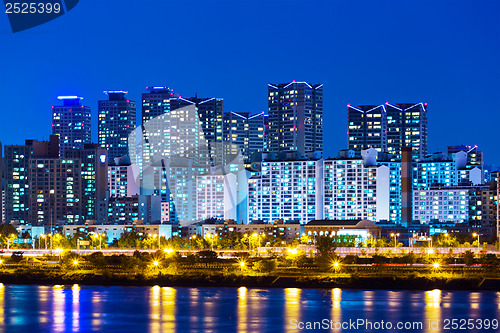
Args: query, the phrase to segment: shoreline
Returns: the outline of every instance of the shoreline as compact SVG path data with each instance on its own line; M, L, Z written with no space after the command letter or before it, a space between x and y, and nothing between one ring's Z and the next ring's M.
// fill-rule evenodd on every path
M69 285L73 284L86 285L117 286L146 286L177 287L229 287L236 288L240 287L257 288L301 288L330 289L334 288L355 289L416 290L430 290L434 289L449 290L480 291L500 291L500 278L463 277L449 278L428 276L424 277L374 276L341 277L305 276L259 275L261 276L228 274L168 275L121 274L105 273L101 274L74 272L55 272L32 271L26 272L0 273L0 283L6 284L45 285Z

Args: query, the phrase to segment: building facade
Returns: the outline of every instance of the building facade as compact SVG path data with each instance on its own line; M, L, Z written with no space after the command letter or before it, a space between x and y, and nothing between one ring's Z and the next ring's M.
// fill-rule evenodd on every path
M82 178L81 163L79 159L63 159L51 157L32 157L29 162L29 221L34 225L48 225L77 224L82 222Z
M98 100L98 142L100 147L108 150L109 158L112 160L117 157L129 155L128 148L128 141L130 133L136 128L136 102L126 98L127 91L104 91L108 96L108 100Z
M323 159L316 160L302 160L266 161L261 163L261 176L248 179L248 223L255 223L260 222L267 223L272 223L276 220L280 220L304 224L313 219L321 218L323 214Z
M324 213L322 218L330 220L339 220L362 219L373 221L386 220L390 220L390 168L384 165L377 166L376 161L377 151L372 148L363 152L369 153L361 158L350 158L326 159L324 162Z
M268 151L277 153L291 151L298 151L304 153L314 151L323 151L323 84L312 84L305 82L294 82L278 84L268 84L268 104L269 124Z
M255 153L261 153L267 148L267 139L266 130L268 117L263 112L251 115L249 112L226 112L223 118L223 144L224 164L232 162L239 153L245 162L249 162L251 156Z
M381 152L387 151L387 118L385 105L359 105L355 107L348 104L347 108L348 112L348 148L355 151L359 152L364 149L374 148Z
M428 133L427 124L427 103L399 103L395 104L385 103L387 119L387 151L400 159L402 147L412 147L412 158L420 160L427 155L427 137Z
M463 223L469 221L469 217L470 193L471 187L449 186L431 186L427 189L418 189L413 192L413 216L414 220L424 223L428 223L432 221Z
M4 155L5 166L5 222L16 224L29 224L28 214L29 208L29 161L33 153L33 140L26 140L25 145L9 145L5 146L5 157Z
M91 108L82 104L82 97L74 96L59 96L58 99L63 101L63 106L52 106L52 134L59 136L59 140L60 156L64 156L64 152L69 149L81 149L86 144L91 143Z
M105 201L107 197L108 183L108 153L106 149L100 147L96 144L86 144L80 149L70 149L65 151L65 158L78 160L80 164L81 175L80 175L82 187L81 197L82 217L83 221L98 221L102 223L106 218L106 214L107 206Z
M374 148L382 152L387 152L393 156L396 160L401 158L401 149L404 147L412 147L412 157L417 160L423 159L427 153L427 103L398 103L394 105L387 102L382 105L359 105L355 107L348 104L348 148L359 152L364 149Z
M139 195L132 195L130 196L120 196L110 197L108 203L107 215L106 224L130 224L139 219Z

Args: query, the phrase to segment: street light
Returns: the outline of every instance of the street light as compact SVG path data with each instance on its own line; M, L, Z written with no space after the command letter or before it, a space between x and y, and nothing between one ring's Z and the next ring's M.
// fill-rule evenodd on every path
M260 247L260 234L256 233L253 233L252 236L254 238L258 238L258 247Z
M99 237L99 249L101 252L102 248L102 239L101 237L105 235L105 233L104 231L101 235L99 232L95 232L97 233L94 233L94 236L95 238Z
M45 237L46 236L43 232L41 235L40 233L40 238L44 239L45 249L46 251L47 249L47 243ZM40 240L39 238L39 247L41 250L41 245Z
M479 238L479 234L477 233L473 233L473 235L472 235L474 238L477 237L478 244L477 248L478 246L478 251L480 246Z
M207 233L207 238L208 236L211 240L211 251L213 251L214 241L214 237L218 235L215 233L212 235L211 233Z
M340 263L338 261L334 261L332 265L333 267L336 272L339 271L340 267Z
M400 234L398 233L394 234L396 233L391 233L391 237L394 237L394 246L396 249L397 245L397 238Z
M148 236L148 238L150 238L154 239L158 237L158 249L160 249L160 239L159 235L155 234L153 234L149 233ZM151 248L153 247L152 245Z

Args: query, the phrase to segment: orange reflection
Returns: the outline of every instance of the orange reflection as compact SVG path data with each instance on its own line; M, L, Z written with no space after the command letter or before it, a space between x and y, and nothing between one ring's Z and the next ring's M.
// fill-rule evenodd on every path
M339 322L341 322L341 295L342 291L338 288L334 288L332 291L332 308L331 319L334 323Z
M469 296L469 302L471 309L479 309L479 305L481 302L481 293L476 292L472 292Z
M175 332L176 326L176 320L175 322L176 314L176 289L168 287L163 287L162 290L163 291L162 296L162 332Z
M190 305L193 309L193 310L197 308L199 304L199 300L200 296L199 294L199 290L195 288L193 288L189 290L189 295ZM197 325L198 318L195 316L189 316L189 319L192 325Z
M297 288L285 288L285 314L286 318L287 318L285 322L288 323L294 319L300 322L300 296L301 290Z
M100 293L95 291L92 295L92 321L91 319L92 330L99 330L101 325L101 320L102 306L102 302Z
M159 333L161 332L160 321L160 287L156 285L157 286L155 286L151 288L150 304L150 332L155 333Z
M425 292L425 304L426 302L425 311L425 316L427 323L425 321L423 326L426 332L436 332L436 323L441 326L441 310L442 312L441 305L441 290L436 289Z
M4 284L2 283L0 283L0 324L3 325L5 321L4 307L5 305L4 295L5 291Z
M59 331L63 332L65 328L64 326L65 318L65 297L63 287L60 285L54 285L53 288L53 331L59 332Z
M79 303L80 295L80 288L78 284L74 284L72 288L72 327L73 331L78 331L79 329L79 319L80 307Z
M49 299L48 295L51 293L51 288L48 286L40 286L36 289L38 290L38 294L39 308L40 309L39 314L39 323L45 324L50 322L50 318L52 317L52 313L47 310L50 308L49 303L48 305Z
M238 290L238 300L237 323L237 331L240 333L247 333L248 331L247 321L248 321L247 295L247 288L245 287L240 287Z

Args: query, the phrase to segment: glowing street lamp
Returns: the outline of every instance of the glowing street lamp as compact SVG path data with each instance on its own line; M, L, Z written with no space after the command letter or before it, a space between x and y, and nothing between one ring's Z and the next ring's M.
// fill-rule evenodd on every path
M336 272L340 270L340 263L338 261L334 261L332 264L333 267Z
M435 262L434 261L433 266L434 269L438 269L440 266L441 265L437 262Z
M154 239L158 238L158 249L160 249L160 236L159 238L158 234L153 234L149 233L148 236L148 238L150 238Z
M479 250L480 245L479 238L479 234L477 233L473 233L472 235L474 238L477 237L478 246L477 246Z
M101 234L98 232L94 234L94 237L97 238L98 236L99 240L99 249L101 252L102 248L102 238L100 237L105 236L105 232L104 232Z
M211 251L213 251L213 247L214 237L218 235L216 233L212 235L211 233L207 233L206 236L207 237L211 239Z
M41 235L40 233L39 242L39 247L41 250L41 245L40 238L44 240L45 248L46 251L47 249L47 242L45 237L47 236L43 233Z
M397 245L397 237L401 236L400 235L399 233L391 233L391 237L395 238L394 239L394 246L396 249Z

